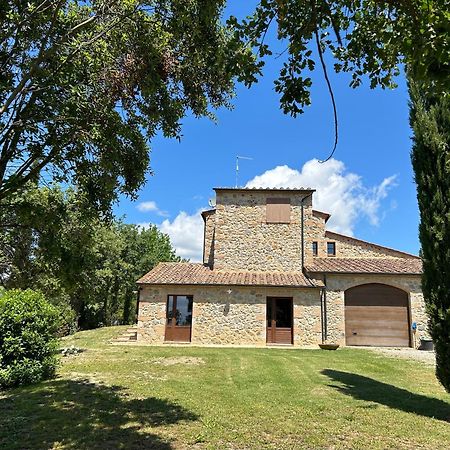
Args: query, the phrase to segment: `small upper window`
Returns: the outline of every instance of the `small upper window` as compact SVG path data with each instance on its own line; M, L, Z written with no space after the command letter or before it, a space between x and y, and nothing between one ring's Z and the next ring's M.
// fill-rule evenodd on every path
M335 256L336 254L336 246L335 242L328 242L327 245L327 255L330 256Z
M266 223L290 223L291 209L290 198L267 198L266 205Z
M316 241L312 242L312 248L313 256L317 256L318 254L318 243L319 242Z

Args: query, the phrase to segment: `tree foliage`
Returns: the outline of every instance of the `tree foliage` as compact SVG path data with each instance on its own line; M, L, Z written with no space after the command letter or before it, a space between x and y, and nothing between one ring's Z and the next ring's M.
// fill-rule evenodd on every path
M44 296L40 293L29 290L11 290L3 293L0 297L0 387L10 387L38 382L54 375L57 363L56 355L57 343L55 336L58 326L58 311L46 301Z
M159 132L169 137L180 137L180 119L189 111L196 116L209 116L211 108L227 105L233 93L233 83L236 78L247 84L251 83L258 68L250 49L246 48L220 21L224 1L183 0L49 0L29 1L3 0L0 6L0 199L5 198L29 181L41 178L74 183L102 210L107 210L118 193L134 194L143 183L149 166L149 141Z
M144 229L115 220L101 220L82 194L70 189L32 187L14 195L9 203L0 204L0 222L3 244L0 248L0 260L2 264L0 275L2 283L6 288L39 289L62 311L66 328L70 330L75 319L81 328L89 328L97 326L133 322L136 302L136 280L152 268L160 261L171 261L178 260L167 235L162 234L155 225Z
M430 80L436 90L447 91L450 81L450 2L446 0L414 0L402 1L380 0L261 0L252 16L240 22L235 17L229 20L237 35L255 49L262 59L273 53L265 38L270 26L277 26L277 36L286 46L286 59L281 69L279 78L275 82L275 89L281 96L281 106L284 112L295 116L310 104L311 73L319 62L322 66L324 53L330 52L335 61L333 69L337 72L348 72L352 74L351 86L356 87L361 84L363 76L368 76L372 88L379 86L386 88L395 86L395 76L399 74L399 65L414 66L414 78Z
M410 121L414 133L412 153L412 159L418 191L418 199L420 211L420 235L424 273L422 286L429 318L429 329L435 345L437 362L436 369L437 377L446 389L450 392L450 229L450 98L441 96L433 97L425 94L420 85L411 80L410 92L411 96Z

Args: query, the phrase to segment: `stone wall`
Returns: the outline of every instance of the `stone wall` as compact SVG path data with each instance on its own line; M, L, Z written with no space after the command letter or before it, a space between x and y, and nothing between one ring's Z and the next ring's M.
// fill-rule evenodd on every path
M193 318L191 343L201 345L233 345L266 346L266 300L268 296L292 297L294 308L294 345L313 345L321 342L320 301L320 290L311 288L295 289L238 287L188 286L144 286L141 292L138 322L140 340L153 344L162 344L164 340L166 300L168 295L193 295Z
M326 224L324 218L316 214L305 216L305 257L306 263L311 263L314 258L312 250L312 242L318 242L318 252L317 257L320 258L334 257L327 255L327 242L335 242L336 252L335 258L411 258L412 256L399 251L357 239L352 237L346 236L326 230Z
M164 340L166 305L167 295L194 295L193 312L192 343L202 345L241 345L266 346L266 300L269 296L292 297L294 305L294 345L313 345L321 342L320 297L320 289L273 288L193 286L165 286L153 287L147 286L141 291L138 322L140 339L153 344L162 344ZM427 320L419 276L397 275L334 275L327 275L327 322L328 340L345 346L345 309L344 304L345 290L358 285L369 283L382 283L402 289L408 293L410 304L410 322L417 322L416 342L418 346L421 338L429 338L427 330Z
M294 271L301 270L301 200L308 195L304 202L304 218L312 217L312 206L310 192L296 191L241 191L217 190L214 250L214 269L269 271ZM291 218L290 223L266 223L266 202L268 197L289 198L291 205ZM305 235L312 232L305 227Z
M301 201L306 196L304 203L304 249L305 263L310 264L314 259L312 248L313 241L318 243L318 258L334 257L327 255L327 242L336 242L336 258L411 258L407 254L375 244L366 242L350 237L327 231L324 215L319 213L313 213L313 199L309 192L297 191L287 191L217 190L215 214L210 212L205 217L204 263L216 269L231 270L280 271L292 271L301 270ZM289 198L291 203L291 223L266 223L266 202L269 197Z
M138 339L143 340L151 344L162 344L164 341L166 318L166 307L167 297L164 292L157 288L144 287L140 290L139 299L138 324Z
M331 232L326 232L324 242L321 250L326 253L326 242L336 242L336 258L378 258L380 257L385 258L411 258L411 256L401 252L374 244L366 242L350 237Z
M214 261L214 252L215 230L215 210L211 210L203 213L204 223L204 236L203 259L203 263L213 267Z

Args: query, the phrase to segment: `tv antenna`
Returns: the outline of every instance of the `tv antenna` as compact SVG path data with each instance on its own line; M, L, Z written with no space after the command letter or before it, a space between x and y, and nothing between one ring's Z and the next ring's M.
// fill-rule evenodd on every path
M238 184L239 166L239 160L253 160L253 158L244 156L236 156L236 182L235 187L238 188Z

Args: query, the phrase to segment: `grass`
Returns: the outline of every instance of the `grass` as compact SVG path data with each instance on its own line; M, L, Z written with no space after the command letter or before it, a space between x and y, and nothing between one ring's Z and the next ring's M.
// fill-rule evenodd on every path
M450 398L435 380L433 369L419 362L389 358L366 350L345 348L334 352L311 350L114 346L108 344L109 339L118 334L121 328L117 327L77 333L63 343L85 348L85 353L64 358L56 379L33 386L0 393L0 448L11 449L183 449L280 449L319 448L327 449L450 448Z

